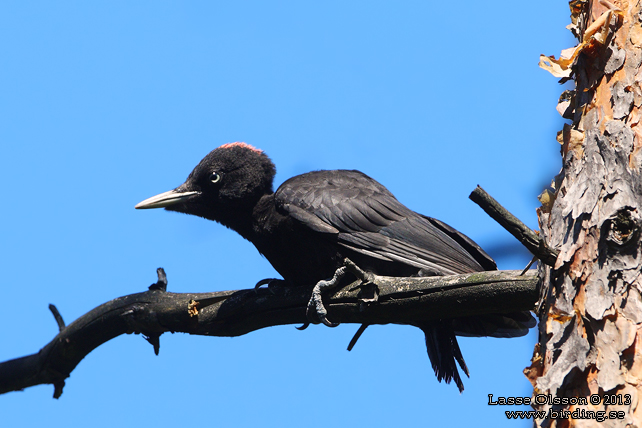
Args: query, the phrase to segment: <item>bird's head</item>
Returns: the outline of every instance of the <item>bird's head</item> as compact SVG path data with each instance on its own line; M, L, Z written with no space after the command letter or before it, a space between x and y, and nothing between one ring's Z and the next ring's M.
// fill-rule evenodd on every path
M136 209L164 208L170 210L195 215L220 222L231 228L236 218L251 215L251 210L262 196L273 192L272 187L276 167L264 152L247 144L238 142L223 145L215 149L205 156L189 175L185 182L173 190L149 198L136 205Z

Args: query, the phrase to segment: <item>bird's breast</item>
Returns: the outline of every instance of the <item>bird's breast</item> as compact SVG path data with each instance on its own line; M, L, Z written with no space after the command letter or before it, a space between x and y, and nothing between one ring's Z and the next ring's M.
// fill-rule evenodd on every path
M265 256L278 273L288 282L294 285L312 285L321 280L332 276L337 267L341 265L344 257L339 246L336 241L336 237L318 233L304 227L291 218L278 213L265 218L263 222L255 227L255 235L251 240L260 253Z

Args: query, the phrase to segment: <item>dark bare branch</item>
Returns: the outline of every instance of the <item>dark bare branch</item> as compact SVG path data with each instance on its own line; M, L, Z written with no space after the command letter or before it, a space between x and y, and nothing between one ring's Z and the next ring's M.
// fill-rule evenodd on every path
M507 210L478 185L477 188L470 194L469 198L478 205L490 216L522 243L531 253L537 257L544 263L550 266L554 266L559 252L549 247L541 237Z
M158 337L164 332L182 332L192 334L214 336L239 336L268 326L307 323L306 311L311 289L307 287L284 288L282 293L275 294L268 289L235 290L210 293L170 293L154 287L148 291L117 298L92 310L67 326L49 343L36 354L0 363L0 393L19 390L35 385L49 383L55 385L55 398L61 395L65 380L84 357L97 347L113 338L126 333L142 333L154 346L154 350L158 353ZM417 321L492 313L523 311L532 309L537 298L536 286L537 280L533 274L519 275L519 271L494 271L443 277L413 278L367 277L378 290L378 302L372 302L372 290L359 286L360 280L329 295L325 302L331 318L341 323L382 324L392 323L409 324ZM158 282L164 274L161 269Z
M53 315L55 319L59 329L59 331L62 331L65 327L66 326L62 317L56 306L52 304L49 304L49 308Z

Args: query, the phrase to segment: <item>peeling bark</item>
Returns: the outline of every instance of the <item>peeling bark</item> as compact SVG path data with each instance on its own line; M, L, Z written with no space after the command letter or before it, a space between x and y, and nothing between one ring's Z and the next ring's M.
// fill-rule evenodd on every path
M536 420L536 426L642 426L642 407L638 406L642 375L642 318L641 281L642 257L640 228L642 224L642 200L640 107L642 103L642 49L642 10L639 1L580 1L571 1L572 21L570 28L581 42L566 59L545 59L542 66L565 80L574 77L576 89L565 96L558 110L573 123L565 125L558 138L562 144L563 169L554 182L554 198L538 210L540 229L545 241L560 253L553 267L541 264L539 273L542 283L540 319L540 340L535 350L532 363L526 372L534 387L534 395L549 394L555 397L594 397L587 405L534 404L536 410L550 412L584 410L586 418L568 416ZM614 394L620 395L616 400L609 399Z

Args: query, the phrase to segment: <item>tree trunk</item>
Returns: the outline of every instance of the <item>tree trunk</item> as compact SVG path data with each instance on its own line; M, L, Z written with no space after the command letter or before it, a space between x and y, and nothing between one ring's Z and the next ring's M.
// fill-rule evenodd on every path
M640 128L642 40L642 14L640 2L616 1L614 5L602 0L571 2L572 23L569 27L581 42L574 50L565 51L559 60L543 57L541 65L563 80L575 79L575 91L565 91L557 110L573 123L565 125L557 138L562 143L563 169L554 181L554 192L547 192L538 212L541 232L546 242L560 253L553 267L542 265L539 272L541 280L540 341L535 350L531 366L525 372L534 386L534 409L546 412L546 419L536 419L536 426L642 426L642 410L638 405L642 383L642 292L640 240L642 185L640 171L642 132Z

